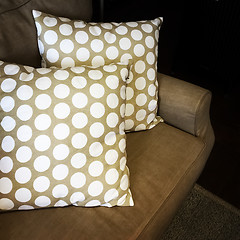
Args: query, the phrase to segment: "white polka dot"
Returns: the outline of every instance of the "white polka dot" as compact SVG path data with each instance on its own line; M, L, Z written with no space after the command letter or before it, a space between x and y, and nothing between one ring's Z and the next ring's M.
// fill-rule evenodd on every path
M131 46L131 41L127 38L126 37L121 39L120 38L119 45L122 50L128 50Z
M123 138L119 141L119 148L122 153L124 153L126 149L126 140L127 139Z
M152 81L155 80L156 75L156 71L152 68L151 68L147 71L147 75L148 79Z
M119 118L117 114L115 113L110 113L109 115L108 113L107 119L106 121L108 126L111 128L117 127L115 126L118 124Z
M155 41L153 37L151 36L147 36L145 40L146 46L149 48L153 48L155 44Z
M118 191L115 189L111 189L107 191L104 196L104 200L105 202L109 202L117 198L119 195Z
M155 96L156 92L156 86L153 84L151 84L148 88L148 92L150 96Z
M6 96L2 98L0 103L1 105L2 110L5 112L9 112L13 109L15 105L15 101L12 97L8 96Z
M126 160L127 162L126 157L122 157L120 161L120 168L123 172L125 170L126 164Z
M130 87L128 86L126 89L126 100L129 100L133 98L134 94L134 90Z
M62 207L70 205L69 204L62 200L57 201L54 205L54 207Z
M95 181L93 182L89 185L88 190L89 195L93 196L94 197L98 196L102 193L103 189L103 184L99 181Z
M57 50L53 49L49 49L48 51L47 49L46 57L49 62L53 63L57 62L59 58L59 54Z
M13 166L13 162L11 158L7 156L3 157L0 161L0 171L2 171L4 173L8 173L12 170Z
M88 75L91 79L96 80L100 80L103 76L102 72L98 70L90 70L88 73Z
M55 186L52 191L52 195L56 198L62 198L67 196L68 194L68 189L66 185L62 184L59 184Z
M44 110L50 107L52 100L50 96L46 94L41 94L37 96L35 100L35 104L38 109L43 110Z
M95 40L92 40L90 45L92 50L97 53L101 52L103 49L104 45L102 41L97 39L93 39Z
M70 108L68 104L64 103L58 103L54 108L54 115L59 119L63 119L67 118L70 113Z
M155 60L155 55L151 52L147 54L146 59L149 65L150 63L150 65L154 64Z
M108 184L111 185L112 185L116 183L119 177L119 175L118 171L114 168L110 169L109 169L105 175L105 179Z
M35 118L35 119L34 123L36 128L41 131L45 130L49 128L51 124L51 117L50 119L49 115L45 114L41 114L39 115Z
M125 35L128 31L127 27L123 26L120 26L115 29L115 30L118 34L123 35Z
M17 84L17 83L14 79L8 78L4 80L3 80L1 84L1 87L2 91L7 93L12 92L15 88Z
M131 33L131 37L136 41L137 41L141 40L143 36L141 32L142 31L136 30L132 30Z
M136 98L136 103L138 106L142 106L146 104L147 100L147 96L143 93L139 94Z
M22 205L17 209L20 210L32 210L35 208L33 206L27 205Z
M127 25L131 27L137 27L138 25L138 23L136 22L126 22Z
M100 27L96 26L90 26L89 29L90 33L95 36L99 36L100 35L102 31Z
M136 62L134 68L135 66L135 71L140 74L142 74L145 70L146 67L144 62L141 60L140 60Z
M135 131L145 130L146 129L146 125L144 124L139 124L135 129Z
M48 73L52 71L52 69L48 68L39 68L35 69L38 73L43 75Z
M58 164L60 165L55 166L52 172L52 177L53 175L54 179L58 180L62 180L66 178L68 176L69 170L67 166L63 164Z
M37 157L34 162L34 166L35 170L39 172L43 172L49 169L50 165L50 159L46 156L42 155L42 156Z
M64 84L61 84L57 85L54 89L54 94L57 98L62 99L66 98L69 94L70 92L70 90L68 86Z
M44 17L43 21L46 26L51 27L55 26L57 23L57 19L52 17Z
M33 188L38 192L43 192L47 190L49 188L50 184L50 180L45 176L41 176L37 178L36 178L33 183Z
M135 55L138 57L142 57L144 55L145 51L145 49L143 45L141 44L137 44L136 46L135 44L134 50L133 50Z
M143 30L144 31L147 33L151 33L153 31L153 27L149 24L142 24L141 27Z
M126 106L124 102L120 107L120 114L123 119L125 116L125 114Z
M67 138L70 132L70 130L67 124L63 123L59 123L61 124L58 124L54 127L53 132L55 138L59 140L63 140L63 139Z
M17 65L13 64L9 64L4 67L4 71L6 74L7 75L14 75L18 73L20 69L21 68Z
M146 86L146 81L144 77L138 77L140 78L136 79L135 84L135 85L138 90L143 90Z
M74 73L78 74L83 73L86 69L86 68L82 66L83 67L72 67L70 70Z
M83 193L81 192L76 192L72 194L70 198L70 202L74 205L77 206L77 203L80 202L84 201L85 199L85 197Z
M99 142L95 142L91 144L89 148L89 152L91 156L96 157L97 157L101 155L103 151L103 147L101 143Z
M79 48L76 53L76 56L79 61L83 62L88 60L90 56L90 53L88 49L86 48Z
M0 201L0 209L5 210L9 210L13 208L14 206L14 205L13 201L7 198L1 198Z
M88 40L89 39L88 34L84 31L78 31L75 36L76 41L81 44L85 44Z
M74 78L73 76L71 83L72 81L72 84L75 88L80 89L84 88L86 86L87 82L86 78L79 76L75 76Z
M71 40L67 39L65 39L61 41L60 46L60 50L64 53L68 54L72 52L74 48L74 44Z
M29 161L32 157L32 151L30 147L26 146L22 146L19 148L18 149L16 153L16 158L19 162L24 163Z
M28 100L32 97L33 93L33 90L30 86L24 85L20 87L19 87L17 91L17 97L21 100Z
M22 202L27 202L31 199L32 195L30 190L26 188L22 188L18 189L15 193L15 197L17 201Z
M17 137L20 141L25 142L29 141L31 139L32 135L32 131L31 127L27 126L29 125L24 125L20 127L19 127L17 131Z
M58 70L54 73L54 77L58 80L66 80L69 76L69 72L65 70Z
M144 109L140 109L136 114L136 119L139 121L145 120L144 119L146 116L146 111Z
M51 203L51 201L48 197L44 196L40 196L36 198L35 201L35 205L39 207L46 207L50 205Z
M80 129L86 126L88 122L88 116L87 118L86 114L82 113L76 113L72 118L72 123L74 127Z
M113 109L117 107L119 103L119 101L118 96L114 93L112 93L108 95L107 98L107 105L111 108Z
M149 111L152 111L156 109L157 105L157 101L155 100L151 100L149 103L148 107Z
M105 140L105 144L110 145L110 146L114 144L115 144L116 140L116 133L114 132L109 132L105 137L104 142Z
M96 83L94 84L92 84L89 90L90 90L90 94L95 98L97 98L97 99L102 97L104 95L105 91L104 87L100 84Z
M79 172L76 173L71 176L70 183L72 187L76 188L80 188L84 186L86 182L86 177L83 173Z
M41 23L35 22L35 25L37 29L37 33L39 37L40 36L42 31L42 26L39 24Z
M152 113L148 115L147 120L148 125L149 124L155 119L155 115L156 114Z
M98 122L94 123L91 125L89 130L92 137L97 138L101 137L103 135L104 131L104 127L102 123Z
M113 46L109 47L108 47L106 51L106 56L111 60L113 60L117 58L119 54L119 52L117 48Z
M131 55L127 53L125 55L124 53L121 57L121 62L127 64L128 64L129 60L133 58L132 55Z
M49 45L52 45L56 43L58 39L58 36L56 32L52 30L49 30L45 32L44 37L45 42Z
M104 71L111 73L109 72L115 72L117 70L117 66L115 65L107 65L103 66Z
M49 149L50 145L51 145L51 141L49 137L46 135L41 135L37 137L36 138L34 142L35 149L42 152L43 151L47 151L45 150Z
M124 129L125 131L125 121L124 121L120 123L119 128L119 133L120 135L124 135L125 133Z
M107 31L104 35L104 39L105 39L107 43L111 44L115 42L116 40L116 35L112 33L108 32Z
M9 178L5 177L2 177L0 180L0 193L5 194L7 194L11 192L13 186L12 182Z
M88 101L88 97L83 93L77 93L73 95L72 100L73 105L77 108L83 108L87 105Z
M15 143L14 139L10 136L6 136L2 139L2 143L1 145L2 149L6 152L10 152L14 149L15 145Z
M120 187L123 191L124 191L128 189L129 185L129 180L127 175L126 174L121 178Z
M20 167L15 173L15 178L18 183L23 184L28 183L32 176L32 174L29 168L25 167Z
M59 30L62 35L67 36L71 35L73 31L72 26L68 24L62 24L61 26L60 24Z
M73 147L77 149L82 149L86 145L88 140L86 135L82 133L76 133L72 138L71 142L72 142Z
M103 164L99 161L93 161L89 166L88 171L91 176L96 177L100 176L102 174L103 170Z
M43 55L44 51L44 45L42 41L38 39L37 43L38 41L38 46L40 55Z
M85 207L96 207L101 205L101 202L97 200L92 200L88 202L85 204Z
M112 25L111 23L101 23L101 26L106 29L109 30L111 30L113 26Z
M64 68L71 67L75 67L75 61L70 57L66 57L62 59L61 63L61 67Z
M111 89L116 89L119 85L119 81L118 77L114 75L111 75L106 78L106 82L107 86Z
M51 79L48 77L41 77L37 79L35 83L36 87L41 90L44 90L48 89L51 85Z
M71 20L69 18L63 17L59 17L59 19L63 22L70 22Z
M127 103L126 105L126 109L125 116L131 116L133 114L134 110L134 106L131 104Z
M1 124L1 125L4 130L4 131L8 132L12 131L15 127L16 126L16 122L12 117L6 116L2 119Z
M111 165L115 164L118 159L118 152L116 150L112 149L110 149L110 151L109 149L105 155L105 159L108 164Z
M75 153L71 159L71 163L73 167L78 169L83 167L86 163L86 155L82 153L76 153L76 155Z
M53 155L55 159L60 161L66 159L68 156L70 152L69 147L67 145L63 144L58 144L60 145L55 146L53 150Z
M74 24L75 28L84 28L86 25L87 24L83 21L74 21Z
M92 60L92 66L97 67L105 65L105 61L103 57L101 56L95 56Z
M103 104L98 102L97 103L93 103L90 108L90 112L93 117L96 118L100 118L104 115L105 111L105 108Z
M33 112L32 107L31 107L28 105L21 105L17 110L17 116L20 120L25 121L29 120L32 116Z

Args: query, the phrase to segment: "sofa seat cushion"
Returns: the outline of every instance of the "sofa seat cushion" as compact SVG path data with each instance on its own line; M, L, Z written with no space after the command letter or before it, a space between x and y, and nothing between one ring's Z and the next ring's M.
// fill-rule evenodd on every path
M204 144L200 139L166 124L163 123L150 130L131 133L127 134L128 165L131 173L131 187L135 203L135 207L93 208L77 208L72 206L63 208L53 208L37 210L10 212L0 214L0 231L3 239L67 239L84 239L89 240L100 239L119 239L123 240L132 239L153 239L165 223L167 217L171 212L179 203L179 199L183 198L182 195L186 196L186 189L190 190L197 176L196 172L200 172L204 163L201 154L204 149ZM180 184L184 185L179 188Z

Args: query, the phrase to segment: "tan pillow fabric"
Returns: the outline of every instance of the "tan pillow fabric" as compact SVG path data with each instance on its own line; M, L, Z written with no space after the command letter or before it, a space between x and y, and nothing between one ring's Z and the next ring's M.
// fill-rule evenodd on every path
M1 175L0 182L0 210L20 210L47 207L57 207L70 205L81 206L132 206L133 202L129 186L129 171L126 165L126 142L124 128L125 98L125 82L128 75L128 66L121 64L115 64L98 67L78 67L63 69L54 68L50 69L45 68L35 69L31 67L0 62L0 171Z
M131 74L127 82L126 101L127 99L126 110L126 130L131 131L135 131L149 129L155 126L158 122L163 120L157 114L158 93L157 70L158 46L159 30L162 23L162 18L157 18L153 20L145 21L118 23L111 22L109 23L87 23L83 21L57 17L34 10L33 13L37 30L39 50L44 60L44 66L50 67L53 66L65 68L84 64L89 65L98 66L115 62L126 62L130 59L133 59L133 65Z

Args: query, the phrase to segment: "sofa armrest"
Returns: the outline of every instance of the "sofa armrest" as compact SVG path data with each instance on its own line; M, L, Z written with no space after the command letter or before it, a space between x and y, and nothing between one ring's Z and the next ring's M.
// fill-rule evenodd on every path
M210 120L209 112L211 100L211 93L210 91L195 85L172 77L159 73L158 72L159 92L159 114L167 123L185 131L195 136L205 138L208 130L211 129L212 131Z

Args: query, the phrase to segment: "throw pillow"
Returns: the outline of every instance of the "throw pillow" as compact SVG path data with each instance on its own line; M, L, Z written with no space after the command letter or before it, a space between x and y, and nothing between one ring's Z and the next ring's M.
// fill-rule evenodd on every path
M37 30L39 51L43 58L44 66L50 67L53 66L65 68L84 64L89 65L98 66L115 62L125 62L132 58L133 65L130 77L127 82L126 99L126 115L125 120L126 130L131 131L135 131L153 128L159 121L162 121L161 117L157 116L158 91L157 70L158 46L159 30L162 23L162 18L157 18L153 20L121 23L88 23L78 20L72 20L43 13L39 11L33 10L33 14Z
M35 69L31 67L0 62L0 170L1 174L0 183L0 210L18 210L72 205L79 206L132 206L133 202L129 186L129 171L126 165L126 142L124 128L125 98L125 82L128 75L128 66L123 64L115 64L98 67L75 67L64 69L54 68L50 69L44 68Z

